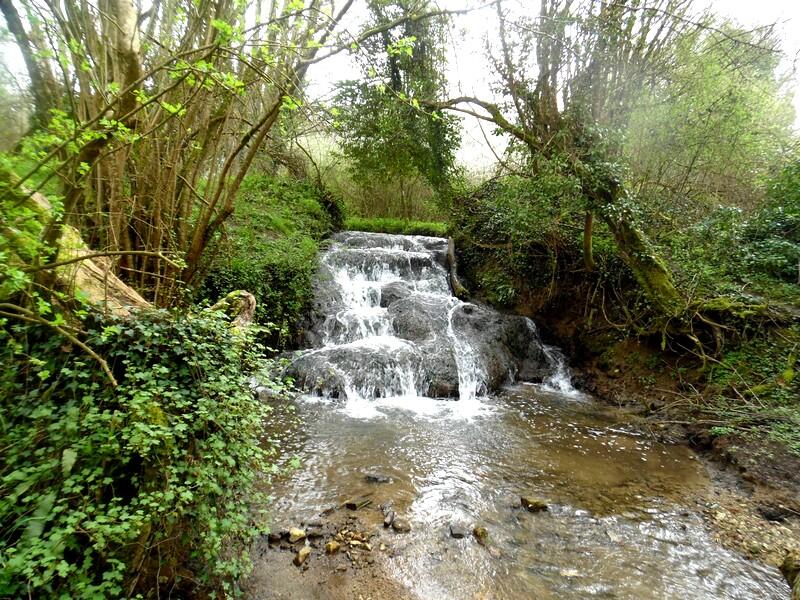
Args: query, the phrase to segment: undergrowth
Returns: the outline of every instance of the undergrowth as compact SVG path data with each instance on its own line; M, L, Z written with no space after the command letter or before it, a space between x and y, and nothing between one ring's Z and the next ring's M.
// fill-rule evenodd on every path
M710 368L702 411L720 423L711 429L713 434L720 435L739 433L760 438L764 437L780 443L800 456L800 379L796 374L798 355L800 351L800 326L796 325L789 328L773 330L744 341L730 350Z
M410 220L398 218L376 217L350 217L345 220L344 228L348 230L407 235L417 235L439 237L447 237L449 229L449 224L442 222L431 222Z
M263 360L249 333L234 331L220 313L148 311L127 319L105 317L91 313L83 317L86 343L108 363L119 385L115 389L95 361L43 327L2 322L0 343L3 367L0 377L0 445L3 449L0 475L0 597L67 598L119 598L160 592L174 597L197 593L234 592L236 579L248 569L247 549L262 517L251 508L267 504L253 488L260 473L268 472L268 453L259 442L268 408L248 389L248 375Z
M297 333L297 326L311 301L319 242L334 229L341 226L342 208L336 200L309 183L284 177L252 176L245 181L237 199L227 236L200 291L200 297L215 301L232 290L243 289L253 293L257 300L256 321L271 332L265 339L269 345L278 348L288 345Z

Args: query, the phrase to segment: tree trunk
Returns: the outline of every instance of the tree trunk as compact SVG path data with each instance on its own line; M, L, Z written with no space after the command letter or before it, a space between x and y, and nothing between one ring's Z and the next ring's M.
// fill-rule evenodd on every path
M626 264L631 270L653 308L665 317L678 317L685 311L687 303L675 286L670 270L661 258L657 256L645 234L634 224L632 218L619 200L624 196L624 191L619 182L610 182L603 188L594 190L593 198L599 206L600 216L610 229L619 252Z
M35 54L36 49L25 29L18 12L10 0L0 0L0 8L5 18L9 32L13 34L24 60L31 84L31 91L34 101L35 109L33 123L36 127L45 128L49 121L49 109L53 107L57 91L53 86L54 81L48 69L37 60Z

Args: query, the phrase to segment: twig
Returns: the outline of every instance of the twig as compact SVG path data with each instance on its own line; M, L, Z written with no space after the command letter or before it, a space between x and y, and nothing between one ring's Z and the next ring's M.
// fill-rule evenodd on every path
M182 268L179 264L166 257L161 252L143 251L128 251L123 250L119 251L112 251L96 252L82 255L74 258L47 264L35 267L27 267L22 271L29 272L36 272L55 268L86 260L102 257L128 255L149 256L158 258L165 261L171 266L177 269Z
M62 327L48 320L33 312L22 307L11 304L0 304L0 309L6 308L17 312L8 312L0 310L0 315L25 321L44 325L53 329L64 337L70 342L80 348L87 354L99 363L105 374L114 388L118 387L118 384L106 361L89 347L75 336Z

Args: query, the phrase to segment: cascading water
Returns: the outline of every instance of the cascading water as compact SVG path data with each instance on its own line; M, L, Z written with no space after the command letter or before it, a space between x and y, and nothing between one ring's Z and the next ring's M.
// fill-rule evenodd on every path
M523 317L504 315L486 307L460 301L452 295L448 282L446 238L345 232L336 235L322 256L315 294L315 311L307 334L309 349L296 354L289 369L303 388L316 395L332 398L365 399L396 397L456 397L466 401L516 379L540 381L551 375L558 378L560 392L571 389L568 377L563 377L563 362L554 361L555 353L541 344L533 322Z

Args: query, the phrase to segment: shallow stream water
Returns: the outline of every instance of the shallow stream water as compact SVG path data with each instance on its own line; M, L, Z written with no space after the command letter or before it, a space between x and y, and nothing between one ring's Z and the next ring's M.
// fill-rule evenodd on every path
M566 364L558 350L542 344L533 321L453 298L448 283L447 239L346 232L338 234L322 257L308 348L295 356L289 369L309 394L298 398L267 436L280 444L285 472L273 480L271 513L276 530L299 524L351 499L369 495L372 510L358 511L367 526L383 532L380 505L388 503L413 526L409 534L386 532L387 552L381 568L416 596L425 600L606 598L625 599L776 599L788 597L788 587L779 572L721 548L705 529L697 503L711 484L705 468L686 447L662 445L636 431L629 414L598 403L572 389ZM315 598L317 593L286 560L260 566L266 585L286 584L278 598ZM451 526L487 528L490 542L482 547L469 532L463 539L451 538ZM546 500L549 510L530 514L519 505L523 494ZM326 597L357 598L346 589ZM369 474L379 474L388 482L370 483ZM269 578L271 568L289 570ZM518 383L525 378L544 382L539 384ZM329 557L314 555L320 566ZM379 589L369 597L380 600Z
M301 467L274 482L272 511L276 525L298 523L351 498L371 494L374 504L392 501L395 509L412 523L412 533L395 536L396 556L388 562L390 574L422 599L677 598L779 599L788 597L788 588L777 570L745 559L716 545L704 527L693 500L710 483L704 467L687 448L656 443L627 426L630 416L580 396L552 392L539 386L520 384L493 397L461 402L431 399L333 402L308 397L297 402L298 434L285 441ZM491 551L477 544L474 538L452 539L449 525L484 526L490 531ZM539 496L550 504L548 512L528 513L518 506L523 494ZM391 477L391 483L369 484L364 475L378 473ZM380 528L380 512L371 517Z

